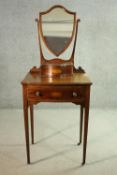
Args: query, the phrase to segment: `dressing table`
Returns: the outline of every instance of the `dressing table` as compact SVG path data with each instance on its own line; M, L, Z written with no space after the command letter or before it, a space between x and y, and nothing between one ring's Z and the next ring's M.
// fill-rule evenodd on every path
M27 73L26 77L22 80L23 100L24 119L25 133L26 145L27 159L27 163L30 164L30 154L29 131L29 125L28 108L30 108L31 137L32 144L34 144L34 125L33 106L41 102L70 102L80 106L80 124L79 129L80 133L79 141L78 145L80 145L82 141L83 136L83 155L82 164L85 164L86 158L87 139L88 129L89 108L90 98L90 88L92 83L87 75L84 70L80 66L77 70L74 65L74 56L77 36L78 26L80 20L76 18L76 13L70 11L60 5L56 5L46 11L39 14L39 19L36 19L37 25L39 42L40 54L40 67L34 67ZM66 55L63 54L70 48L70 52L68 54L69 56L66 60ZM84 132L82 137L82 131L84 127ZM50 55L50 58L46 58Z

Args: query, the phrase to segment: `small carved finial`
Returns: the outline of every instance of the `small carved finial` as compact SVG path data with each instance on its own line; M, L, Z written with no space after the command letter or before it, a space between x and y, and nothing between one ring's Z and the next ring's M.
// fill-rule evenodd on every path
M40 68L37 68L35 65L31 70L30 68L30 73L39 73L40 72Z
M77 68L74 67L74 72L77 73L85 73L85 70L80 66Z
M78 19L78 23L79 22L82 20Z
M38 19L36 17L35 22L38 22Z

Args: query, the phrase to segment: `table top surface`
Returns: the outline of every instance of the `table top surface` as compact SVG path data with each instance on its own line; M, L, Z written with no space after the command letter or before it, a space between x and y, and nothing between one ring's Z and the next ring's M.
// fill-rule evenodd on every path
M92 83L90 79L89 78L86 73L73 73L73 75L72 76L60 77L41 77L39 73L31 73L29 72L21 83L24 85L91 85Z

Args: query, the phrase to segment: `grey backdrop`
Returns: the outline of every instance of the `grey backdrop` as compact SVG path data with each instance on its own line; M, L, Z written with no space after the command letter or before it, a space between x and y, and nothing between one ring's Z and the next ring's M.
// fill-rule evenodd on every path
M84 68L90 76L93 82L92 90L91 95L91 105L94 107L117 107L117 57L116 59L117 51L117 0L104 0L106 1L98 0L71 0L66 0L11 0L0 0L0 107L12 108L18 108L22 107L22 91L20 83L27 71L34 65L39 66L39 54L37 36L37 27L34 19L38 16L38 12L45 10L52 6L56 4L60 4L71 10L76 11L80 18L81 22L79 26L79 30L76 51L75 63L76 67L80 65Z

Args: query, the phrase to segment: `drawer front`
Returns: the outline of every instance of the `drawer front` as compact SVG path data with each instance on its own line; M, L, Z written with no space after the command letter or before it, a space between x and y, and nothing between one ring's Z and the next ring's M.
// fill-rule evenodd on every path
M47 86L49 87L41 86L37 87L39 86L33 86L28 88L28 99L34 101L34 100L39 101L67 101L65 102L70 101L72 101L83 98L85 94L85 87L83 86Z

